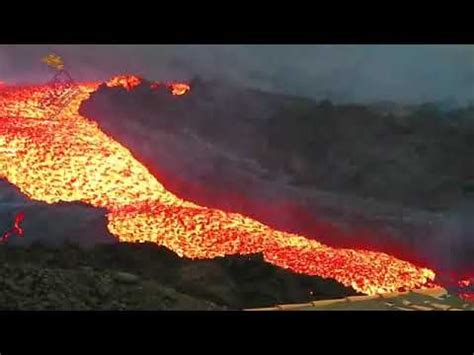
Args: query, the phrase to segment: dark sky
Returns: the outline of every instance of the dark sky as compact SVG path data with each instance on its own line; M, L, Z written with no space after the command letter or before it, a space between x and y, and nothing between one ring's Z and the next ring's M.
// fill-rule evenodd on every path
M126 71L136 72L154 80L189 79L197 74L206 79L218 79L227 80L244 85L320 99L327 95L349 101L388 100L407 102L419 102L452 98L462 102L474 99L474 45L272 45L61 45L0 45L0 79L8 82L37 81L47 80L52 74L40 62L41 56L53 51L63 56L73 76L79 79L104 79L114 74Z

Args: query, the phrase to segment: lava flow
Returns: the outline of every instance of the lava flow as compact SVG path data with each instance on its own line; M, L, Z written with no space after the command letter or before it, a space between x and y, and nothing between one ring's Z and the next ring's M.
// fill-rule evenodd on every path
M142 83L142 79L140 77L133 75L120 75L114 77L105 83L109 87L123 87L127 90L129 91L131 90Z
M0 242L6 241L9 238L14 235L18 236L19 237L23 237L24 235L24 231L20 224L21 224L24 219L25 215L23 211L21 211L16 214L14 221L12 229L11 229L0 236Z
M7 86L0 89L0 174L32 199L53 203L60 201L80 201L108 209L108 229L122 241L135 242L153 242L164 246L185 257L202 259L235 254L248 254L262 252L266 261L294 272L334 279L365 294L373 294L433 286L435 273L384 253L370 251L333 248L302 236L274 230L266 225L239 214L203 207L181 199L171 193L124 147L105 134L93 120L79 115L78 110L81 102L89 97L100 83L81 83L74 86ZM131 91L137 80L120 77L108 82L109 86L122 85ZM178 86L174 83L175 95L185 94L190 86Z
M138 76L134 75L121 75L113 77L110 81L105 82L108 87L123 87L129 91L133 89L143 83L143 79ZM179 82L171 82L165 83L151 82L150 87L153 91L161 87L166 87L170 91L172 95L177 96L181 96L186 94L190 89L190 85L185 83Z
M459 281L458 280L459 293L459 297L465 300L470 301L474 301L474 277L470 277L470 278L463 279Z

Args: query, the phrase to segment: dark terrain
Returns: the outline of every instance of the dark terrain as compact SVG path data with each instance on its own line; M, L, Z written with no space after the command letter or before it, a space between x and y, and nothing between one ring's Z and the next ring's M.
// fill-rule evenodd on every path
M99 245L86 249L70 244L54 247L35 244L25 247L0 245L0 310L38 310L43 309L66 310L208 310L239 309L343 297L357 294L352 289L344 287L335 281L295 274L263 262L262 255L234 256L209 260L191 260L179 257L169 250L154 244L135 244L122 243L115 245Z

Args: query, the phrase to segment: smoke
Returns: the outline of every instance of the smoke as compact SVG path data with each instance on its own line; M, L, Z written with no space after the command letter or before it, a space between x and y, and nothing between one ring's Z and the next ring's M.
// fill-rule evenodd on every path
M436 227L436 233L434 236L440 244L439 255L436 256L442 265L448 270L456 269L471 272L474 268L474 236L474 200L464 200L458 207L446 213L441 222Z
M155 80L186 80L198 75L207 80L220 80L250 87L319 99L328 98L337 101L361 102L379 100L389 100L410 103L454 99L461 103L474 99L474 46L469 45L172 45L2 45L0 49L0 79L9 82L42 81L49 79L52 73L40 63L40 57L53 51L63 56L73 75L80 80L95 79L105 79L117 73L130 72L138 73Z

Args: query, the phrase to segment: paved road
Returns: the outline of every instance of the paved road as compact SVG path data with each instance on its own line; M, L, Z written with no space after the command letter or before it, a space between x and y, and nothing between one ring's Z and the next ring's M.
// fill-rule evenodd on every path
M296 311L314 311L337 310L370 310L405 311L474 311L474 303L465 301L455 296L448 294L445 289L440 288L438 289L426 290L404 293L399 293L387 294L379 296L357 296L334 300L326 300L303 304L280 305L274 307L255 309L251 309L257 311L283 311L287 310Z

